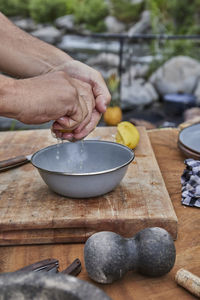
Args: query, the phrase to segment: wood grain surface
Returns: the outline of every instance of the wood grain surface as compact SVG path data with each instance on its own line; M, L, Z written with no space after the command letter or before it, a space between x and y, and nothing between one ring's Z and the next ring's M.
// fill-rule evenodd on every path
M130 164L127 172L123 180L115 190L105 195L98 197L86 199L74 199L63 197L52 192L40 177L37 170L30 164L0 173L1 186L0 193L0 245L13 244L33 244L67 242L83 242L92 234L98 231L108 230L116 232L124 236L129 237L133 235L138 231L146 227L159 226L164 228L170 232L175 240L177 235L177 219L168 193L150 143L146 130L140 126L140 142L136 150L134 161ZM5 158L5 154L12 156L20 154L29 154L38 149L56 142L48 130L36 130L32 131L1 133L1 148L0 157ZM112 140L116 132L116 128L106 128L98 127L92 136L98 136L104 140ZM9 155L7 150L6 152L8 138L10 140L9 147Z
M178 238L175 242L176 250L176 260L174 268L167 275L157 278L152 278L139 275L134 272L130 272L120 280L112 284L104 285L97 285L101 288L114 300L139 300L143 299L152 300L191 300L196 298L181 287L177 285L174 279L176 273L180 268L184 268L200 277L200 236L199 232L200 224L200 218L199 209L195 208L187 207L181 205L181 190L180 177L185 167L184 162L184 157L178 149L177 144L178 130L174 129L161 130L155 130L148 132L159 166L178 218L179 222ZM57 258L60 263L60 270L63 270L68 265L77 257L82 261L83 268L78 278L94 283L89 279L84 266L83 252L84 244L51 244L49 245L4 246L0 247L0 272L11 272L37 261L48 258Z

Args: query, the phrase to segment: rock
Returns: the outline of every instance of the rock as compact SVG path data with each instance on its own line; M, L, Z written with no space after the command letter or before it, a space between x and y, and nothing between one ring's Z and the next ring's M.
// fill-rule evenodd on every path
M30 18L23 18L19 19L13 20L13 23L20 28L25 31L29 32L37 30L43 27L42 26L41 24L37 24Z
M145 78L149 70L149 65L147 64L142 64L136 63L138 64L133 65L129 68L125 74L123 74L123 84L129 84L131 79L132 82L135 78Z
M115 54L109 53L105 53L105 52L95 56L94 56L87 60L87 64L91 65L89 66L100 65L105 65L111 67L118 67L119 65L119 56Z
M52 26L47 26L32 32L31 34L40 39L48 43L52 44L56 44L61 38L62 34L59 30Z
M136 271L143 275L154 277L162 276L170 271L174 266L176 255L176 249L172 237L165 229L157 227L150 228L146 228L140 231L130 238L124 238L118 234L110 231L104 231L93 234L86 242L84 248L84 258L86 271L87 271L90 278L99 283L108 284L106 283L111 283L122 278L130 270Z
M75 299L83 300L87 299L88 300L111 300L102 290L91 284L72 276L67 275L59 273L55 274L51 274L47 273L45 274L34 272L28 272L17 273L0 274L0 299L5 299L9 300L14 299L28 299L53 300L60 299L77 300Z
M193 120L193 119L198 117L199 119L200 117L200 109L199 107L195 107L193 108L192 108L185 110L184 115L184 121L186 121Z
M120 33L125 31L125 26L126 28L125 24L119 21L113 16L107 16L104 21L108 32L111 33Z
M135 106L143 106L148 105L157 100L158 100L158 95L151 83L147 82L146 82L141 78L134 81L129 85L123 85L122 83L121 92L121 101L122 109L129 109L134 107Z
M154 60L158 60L158 61L162 59L163 58L160 54L154 56L152 55L139 56L133 55L131 58L131 62L136 63L147 64L151 64L151 63L156 61Z
M70 51L73 53L77 52L96 53L108 52L115 53L119 54L119 45L118 41L109 41L102 38L97 38L87 37L75 35L63 35L61 42L56 46L58 47L65 51Z
M151 27L151 20L150 13L149 11L145 11L142 13L141 20L138 22L133 26L129 29L128 34L130 36L132 36L138 34L146 33Z
M170 59L154 73L151 75L150 81L154 86L161 96L166 94L175 93L180 93L192 94L196 87L200 72L200 63L194 59L186 56L178 56Z
M68 31L73 32L75 28L74 27L74 23L75 23L74 19L74 15L66 15L61 17L60 17L55 20L55 23L56 27L61 28L62 28Z
M196 88L194 92L194 94L196 97L196 104L199 105L200 105L200 80L198 80Z
M130 2L133 4L137 4L142 3L145 1L143 0L131 0Z

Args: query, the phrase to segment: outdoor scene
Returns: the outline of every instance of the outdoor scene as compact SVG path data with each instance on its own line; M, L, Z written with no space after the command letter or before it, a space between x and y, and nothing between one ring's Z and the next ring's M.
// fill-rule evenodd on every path
M112 95L111 106L116 108L109 108L106 117L101 119L99 125L116 125L121 119L129 121L136 125L143 125L148 129L158 127L177 127L181 123L190 119L198 118L200 114L200 87L199 76L200 72L199 33L199 0L191 2L187 0L182 1L142 0L58 0L0 0L0 10L14 22L17 26L42 40L55 46L65 51L72 57L85 63L101 72ZM15 120L0 118L0 130L49 127L49 124L32 126L22 124Z
M0 0L0 300L144 300L191 300L200 299L200 116L200 0Z

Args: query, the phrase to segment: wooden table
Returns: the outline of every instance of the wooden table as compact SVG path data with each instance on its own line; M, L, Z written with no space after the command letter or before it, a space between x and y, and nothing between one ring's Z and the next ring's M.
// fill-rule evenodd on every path
M187 207L181 205L181 192L180 177L184 169L184 158L177 148L177 143L178 129L161 129L159 130L153 130L148 132L163 177L177 215L179 224L178 233L178 238L175 244L177 253L175 266L170 273L165 276L158 278L148 278L137 274L133 272L128 273L123 279L110 285L97 285L101 288L114 300L128 299L167 299L186 300L197 299L175 283L174 278L176 271L182 267L200 276L200 235L199 231L200 225L200 209ZM87 275L83 261L83 252L84 244L57 244L53 245L15 246L0 247L0 272L6 272L13 271L31 263L47 258L57 258L60 263L60 270L64 269L68 265L77 257L82 261L83 269L78 278L91 282Z

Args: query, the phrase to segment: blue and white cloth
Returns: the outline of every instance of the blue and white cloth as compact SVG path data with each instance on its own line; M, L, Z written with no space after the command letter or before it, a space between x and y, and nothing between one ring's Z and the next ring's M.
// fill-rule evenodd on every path
M186 164L186 168L183 173L181 177L182 191L182 204L187 206L196 207L200 208L200 160L196 160L188 158L183 162Z

